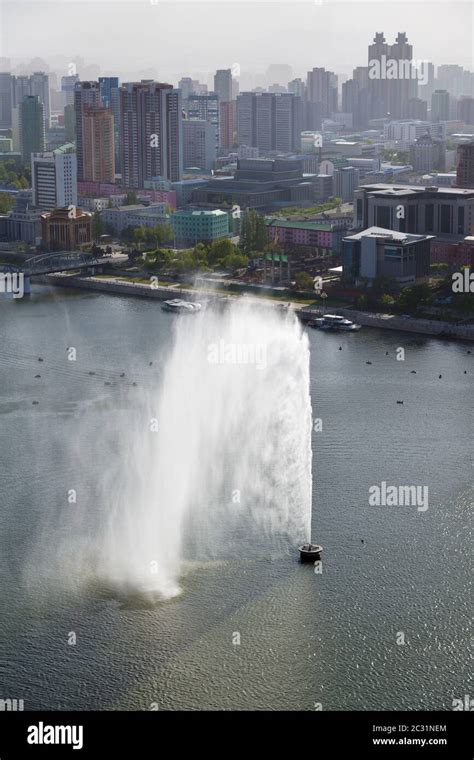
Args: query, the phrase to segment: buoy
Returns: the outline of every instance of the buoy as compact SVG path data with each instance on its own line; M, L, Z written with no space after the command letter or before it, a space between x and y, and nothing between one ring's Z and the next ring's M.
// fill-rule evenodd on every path
M40 376L42 375L38 374L36 376L35 374L35 379L40 378L42 377Z
M39 357L38 360L39 362L43 362L44 361L43 358Z
M411 374L416 374L416 372L417 371L413 370L412 369Z
M367 361L366 360L366 364L371 365L372 363L373 362Z
M125 373L121 373L120 376L121 378L125 377Z
M442 375L440 373L439 378L440 379L442 379Z
M316 544L308 543L300 546L299 545L300 559L301 562L314 562L320 559L320 557L323 547Z
M405 402L402 400L397 400L396 404L397 403L398 404L402 404Z

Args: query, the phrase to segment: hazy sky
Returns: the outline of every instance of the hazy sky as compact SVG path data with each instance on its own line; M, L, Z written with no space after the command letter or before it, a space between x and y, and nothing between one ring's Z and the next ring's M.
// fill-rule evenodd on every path
M99 63L103 74L116 73L124 77L135 71L150 69L159 77L177 83L178 76L201 73L204 82L207 72L239 63L243 71L264 71L270 63L289 63L297 77L314 66L324 66L339 73L349 73L354 66L367 64L367 47L376 31L383 31L388 41L393 42L398 31L405 31L414 47L414 58L432 60L435 64L456 63L474 70L474 0L460 0L454 3L443 0L374 0L370 2L327 0L292 0L288 2L255 2L251 0L219 0L204 3L199 0L81 0L0 0L0 56L11 58L14 63L38 56L49 61L53 68L60 68L80 56L88 63Z

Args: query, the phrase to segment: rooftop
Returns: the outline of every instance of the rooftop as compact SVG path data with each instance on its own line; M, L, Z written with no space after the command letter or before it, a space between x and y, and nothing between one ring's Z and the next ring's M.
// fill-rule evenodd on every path
M429 235L419 235L401 232L374 226L373 226L351 235L346 236L343 240L361 240L362 238L373 237L373 238L382 237L387 238L387 242L391 241L403 244L409 244L423 240L427 240L434 239L435 236Z

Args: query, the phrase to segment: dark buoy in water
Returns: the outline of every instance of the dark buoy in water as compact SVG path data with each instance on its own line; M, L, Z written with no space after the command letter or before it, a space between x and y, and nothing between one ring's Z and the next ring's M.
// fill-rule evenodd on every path
M38 361L41 362L43 362L44 361L42 357L38 357Z
M121 379L122 378L125 377L125 373L124 372L120 374Z
M370 361L366 361L367 366L368 365L371 365L373 363Z
M416 374L416 372L417 371L413 370L412 369L411 374Z
M342 346L340 346L338 350L341 351L342 350Z
M440 373L439 378L440 379L442 379L442 375Z
M405 402L402 400L397 400L396 404L397 403L398 404L402 404Z
M41 376L42 375L39 374L35 375L35 379L41 378Z
M299 546L300 558L301 563L310 562L314 562L320 559L320 556L323 548L320 545L309 543Z

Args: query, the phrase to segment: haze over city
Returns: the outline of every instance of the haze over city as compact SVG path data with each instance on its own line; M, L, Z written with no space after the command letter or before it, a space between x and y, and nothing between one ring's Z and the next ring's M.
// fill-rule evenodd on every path
M144 74L173 82L186 73L199 76L205 81L215 69L238 63L241 68L241 88L258 85L270 63L286 63L292 66L294 76L301 76L314 66L322 66L339 74L349 76L355 65L366 65L366 50L376 31L384 31L387 38L394 38L400 29L406 31L416 58L428 60L436 65L454 63L473 69L473 6L468 0L457 2L409 2L405 0L369 2L326 0L321 4L306 0L274 3L241 1L197 2L138 0L65 0L48 2L25 0L1 0L0 9L2 27L0 56L11 58L13 65L38 57L47 62L52 69L62 69L77 57L98 65L102 74L119 74L122 79Z

